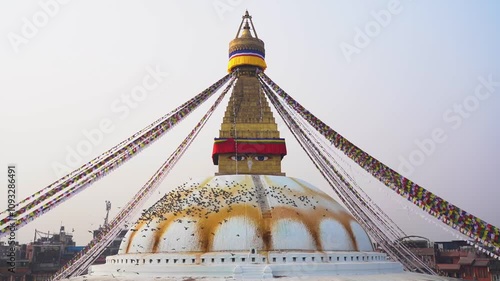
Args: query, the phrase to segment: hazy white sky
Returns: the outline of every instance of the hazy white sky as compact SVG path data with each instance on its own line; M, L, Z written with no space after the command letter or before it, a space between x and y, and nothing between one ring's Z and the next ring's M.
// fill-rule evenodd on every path
M245 9L251 13L259 36L266 44L267 74L292 96L333 128L370 154L447 200L495 225L500 226L498 171L500 164L499 131L500 79L499 1L318 1L314 2L225 0L207 1L69 1L0 1L0 157L1 177L5 183L7 163L18 165L18 198L22 199L56 180L55 165L80 165L100 154L200 92L226 74L228 42L234 37ZM104 222L106 200L112 200L112 216L148 179L198 121L214 99L208 103L160 140L118 170L19 231L17 236L22 243L33 239L34 229L56 232L61 224L74 231L77 244L87 243L91 236L88 232ZM220 107L190 149L147 204L151 205L164 193L192 177L200 179L217 171L211 160L213 138L217 136L224 109ZM406 232L441 240L455 238L440 227L421 218L419 213L391 191L354 167L346 167L352 170L360 183ZM276 115L283 136L287 139L289 153L284 159L284 171L290 176L304 179L332 194L322 177L309 161ZM91 146L88 154L68 162L70 151L76 151L88 134L105 128L102 139ZM140 99L130 98L134 87L143 85L146 79L151 87ZM422 149L416 143L433 137L437 129L442 135ZM6 209L7 188L4 184L0 192L0 209ZM413 170L400 166L403 161L414 161Z

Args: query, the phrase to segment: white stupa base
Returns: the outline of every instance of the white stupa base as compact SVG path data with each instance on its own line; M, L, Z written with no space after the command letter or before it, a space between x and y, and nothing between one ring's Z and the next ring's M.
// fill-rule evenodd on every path
M93 266L89 270L89 276L137 277L138 276L156 278L160 277L179 278L214 278L247 279L267 279L289 277L312 277L346 275L374 275L381 274L402 273L403 269L400 263L388 261L385 254L372 252L270 252L253 254L246 252L213 252L211 253L189 253L133 254L117 255L107 257L106 264Z
M139 267L131 265L122 267L101 265L92 267L90 274L92 276L110 276L110 272L114 271L113 276L139 276L159 277L163 276L167 277L190 278L217 277L239 279L269 279L281 277L329 276L342 275L362 275L394 273L399 273L403 272L401 264L393 262L384 262L370 263L352 262L354 263L322 264L317 263L289 264L269 264L271 265L259 264L238 265L230 264L207 265L163 266L145 266Z
M321 276L310 276L282 277L277 280L284 281L296 281L303 280L326 281L445 281L456 280L458 279L444 277L405 272L399 273L374 274L358 275L343 275ZM166 277L158 276L154 277L137 274L133 276L115 276L117 275L104 276L84 275L64 280L73 281L218 281L241 280L249 281L254 280L273 280L268 278L256 277L238 278L238 279L231 277Z

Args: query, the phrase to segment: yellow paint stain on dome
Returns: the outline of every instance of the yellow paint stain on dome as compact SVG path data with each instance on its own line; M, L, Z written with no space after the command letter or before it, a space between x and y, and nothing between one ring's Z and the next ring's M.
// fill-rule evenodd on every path
M178 217L173 214L165 214L163 217L165 220L161 222L158 226L158 230L156 230L153 237L154 241L152 249L153 254L154 253L158 252L158 248L162 238L165 233L168 229L171 224L174 223L177 218ZM185 219L185 213L182 219ZM181 216L182 213L177 214Z
M329 219L337 221L344 227L350 238L353 246L357 251L357 243L349 222L353 221L353 217L349 214L344 212L338 212L326 211L325 209L307 210L303 210L282 206L284 207L275 207L272 212L273 216L272 222L275 224L281 220L286 219L302 223L312 237L317 251L324 251L321 241L320 232L320 225L325 219Z
M233 206L230 211L227 207L217 213L209 215L209 219L201 221L198 228L200 232L200 237L202 237L202 248L205 252L209 252L213 250L214 240L220 227L225 221L233 218L242 217L244 218L255 226L258 226L261 216L260 210L250 205L243 204L241 205Z
M158 247L172 223L179 219L186 220L196 220L196 227L199 239L199 245L202 252L208 252L213 251L213 243L219 229L224 222L232 218L243 217L257 229L259 236L262 240L264 245L264 249L257 249L266 251L273 250L271 229L277 223L282 220L286 219L298 222L303 224L312 237L317 251L323 251L320 235L320 225L323 220L328 219L334 220L340 223L345 229L351 239L351 243L355 248L357 244L351 228L350 223L353 219L349 214L340 212L334 212L322 210L303 211L288 207L277 207L272 210L272 218L267 226L262 218L262 214L259 208L248 204L242 204L234 206L222 208L219 212L209 214L207 219L198 220L185 214L187 210L177 213L177 217L170 213L164 216L165 220L158 225L158 230L155 231L153 236L154 242L152 252L155 253L159 252ZM145 222L138 224L138 230L144 226ZM129 241L129 246L133 240L132 236ZM129 247L127 247L127 252L129 252ZM135 232L131 235L135 236Z
M126 241L126 253L130 253L132 246L138 238L136 233L152 224L148 232L152 247L143 251L155 253L162 251L171 252L167 249L162 250L160 246L166 235L172 235L168 231L175 222L185 223L189 221L191 229L189 234L193 236L187 247L186 251L194 251L209 252L214 251L214 242L217 237L228 237L227 245L234 245L243 241L249 245L260 239L255 249L261 251L274 251L273 239L286 239L282 233L276 232L275 227L278 223L285 221L297 222L309 233L312 240L315 250L322 251L326 250L323 243L325 232L321 228L321 223L326 220L336 221L346 234L344 239L348 239L345 250L357 250L358 245L351 223L354 219L347 211L334 200L324 193L292 178L270 176L265 179L261 175L262 187L261 193L250 175L246 175L233 176L219 176L207 178L199 183L189 182L168 193L137 221L134 227L137 231L132 232ZM252 229L252 235L243 237L230 239L231 232L220 233L220 231L233 231L233 229L221 228L224 224L235 218L243 218L244 228L234 230L235 235L244 229ZM172 252L183 252L179 247L173 247ZM181 233L175 233L181 236L187 234ZM232 249L238 246L227 246ZM259 202L262 198L266 202Z

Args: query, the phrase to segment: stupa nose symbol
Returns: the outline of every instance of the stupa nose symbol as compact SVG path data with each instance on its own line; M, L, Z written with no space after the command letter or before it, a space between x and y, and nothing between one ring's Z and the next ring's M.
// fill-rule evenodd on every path
M252 169L253 162L250 157L247 162L248 168L250 172Z

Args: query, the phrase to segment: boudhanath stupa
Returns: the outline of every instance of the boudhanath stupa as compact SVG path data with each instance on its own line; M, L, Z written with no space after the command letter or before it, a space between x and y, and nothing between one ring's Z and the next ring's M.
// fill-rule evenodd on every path
M212 156L214 164L219 166L216 175L199 180L190 180L173 189L146 211L130 229L122 241L118 255L107 256L105 264L92 266L87 275L71 278L70 280L258 280L265 279L302 280L447 280L440 277L404 271L402 264L389 258L386 254L375 250L369 235L346 209L325 193L303 180L286 176L280 164L287 154L285 140L281 138L275 119L258 78L257 73L266 69L264 42L258 38L250 15L246 11L235 38L229 43L229 56L228 71L235 73L237 79L224 115L218 136L214 141Z

